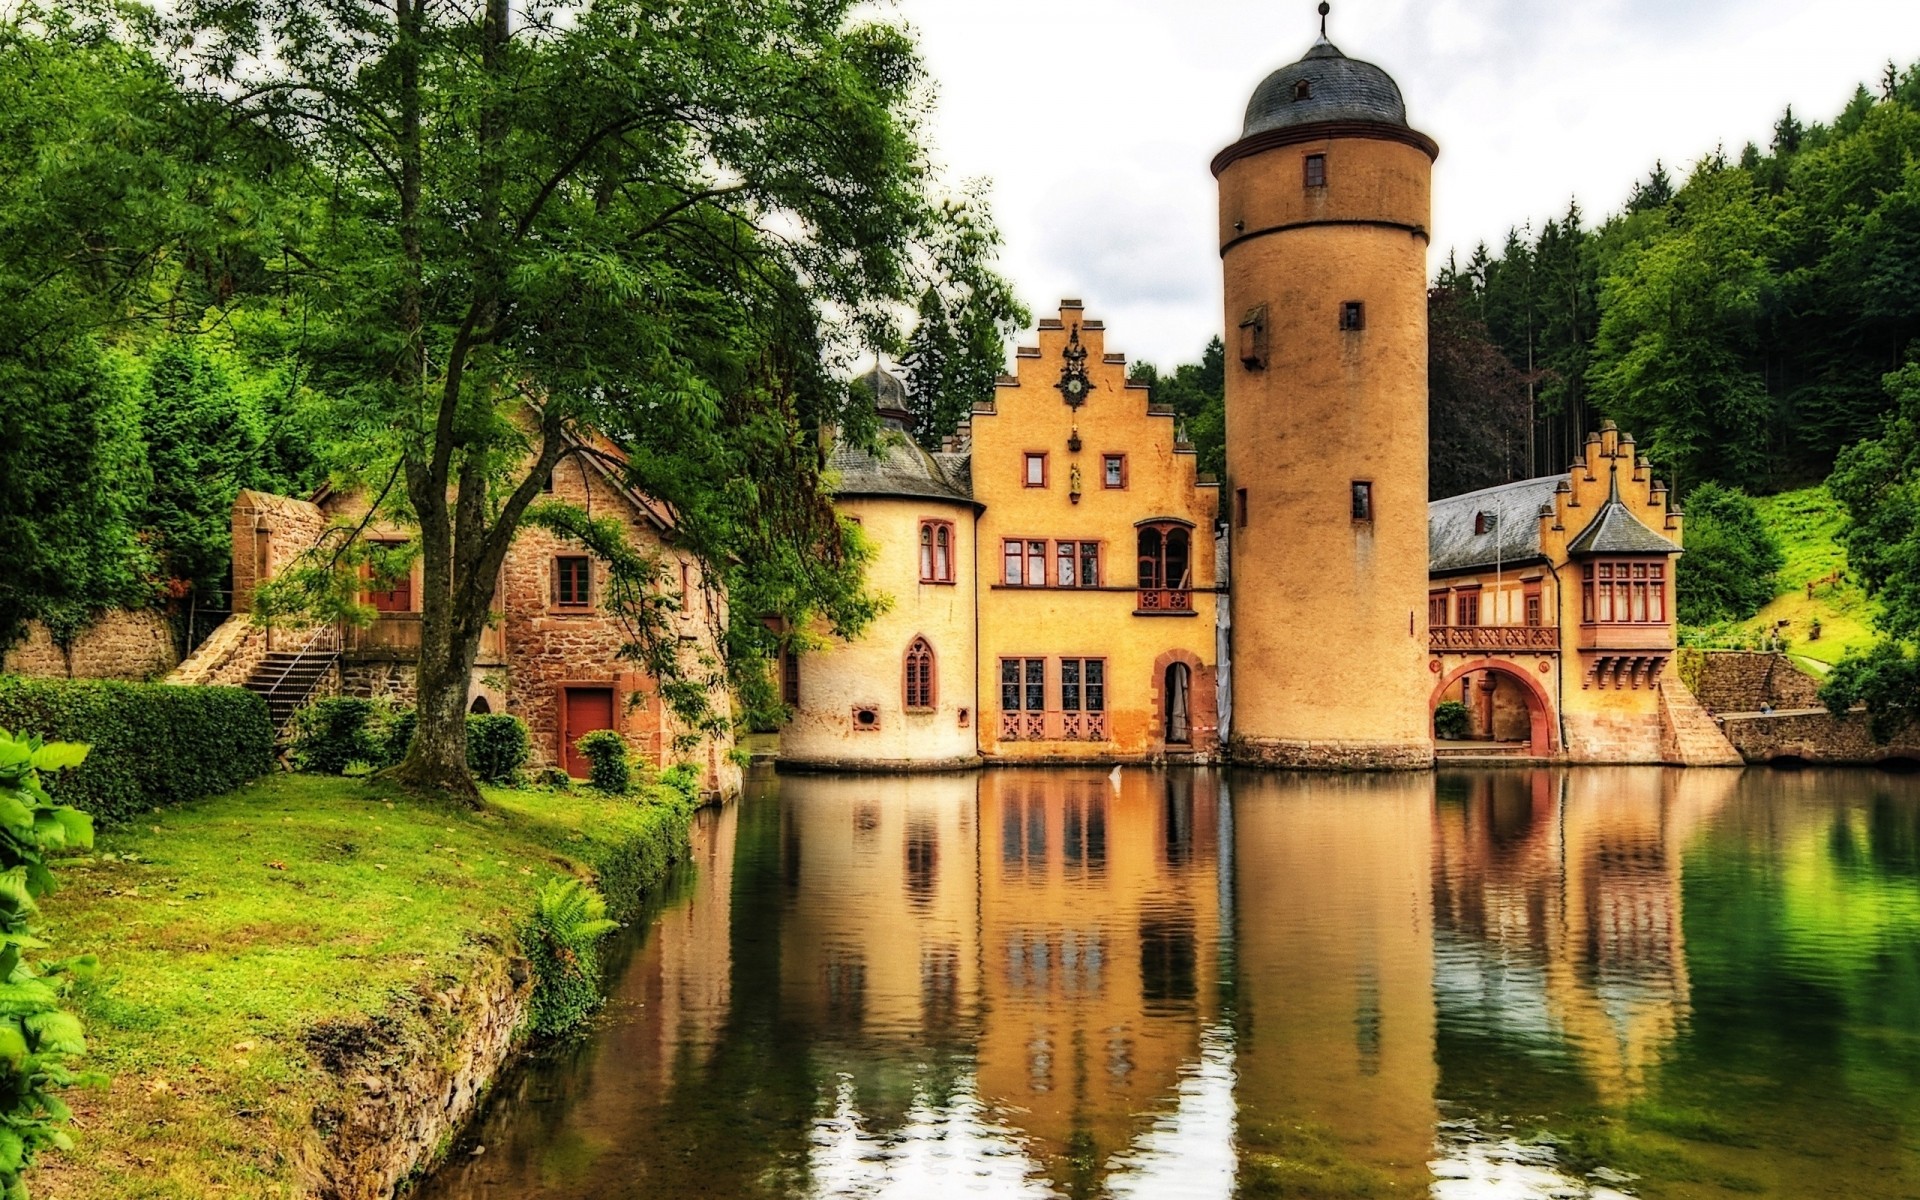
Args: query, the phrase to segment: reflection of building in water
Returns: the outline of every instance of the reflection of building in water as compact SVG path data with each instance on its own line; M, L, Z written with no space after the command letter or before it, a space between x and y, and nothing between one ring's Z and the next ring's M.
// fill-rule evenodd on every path
M783 779L785 884L791 895L780 933L782 1017L804 1023L825 1039L942 1040L973 1021L977 952L975 798L979 775L835 778L796 776Z
M1693 828L1712 814L1738 780L1729 773L1683 773L1648 769L1633 774L1520 772L1441 777L1435 814L1434 907L1440 969L1435 991L1443 1014L1533 1050L1566 1053L1607 1104L1637 1097L1687 1015L1689 990L1682 923L1680 855Z
M1235 777L1233 783L1235 944L1240 1040L1236 1068L1243 1184L1254 1187L1287 1179L1288 1161L1306 1155L1354 1189L1425 1188L1435 1120L1434 1006L1429 863L1431 775Z
M644 950L646 969L626 975L621 999L642 1001L650 1018L633 1026L657 1043L651 1051L661 1063L661 1086L671 1086L677 1069L696 1070L713 1051L730 1005L731 957L731 892L738 807L729 805L702 818L708 824L703 836L695 840L690 866L700 882L686 902L668 907L655 921Z
M1125 1148L1143 1127L1143 1117L1166 1104L1179 1088L1182 1069L1199 1059L1201 1031L1217 1011L1219 911L1216 879L1218 800L1214 775L1127 770L1116 787L1105 774L1006 770L987 773L981 787L982 870L980 884L981 995L986 1012L978 1049L978 1079L983 1100L1023 1111L1013 1118L1056 1180L1084 1195L1108 1156Z

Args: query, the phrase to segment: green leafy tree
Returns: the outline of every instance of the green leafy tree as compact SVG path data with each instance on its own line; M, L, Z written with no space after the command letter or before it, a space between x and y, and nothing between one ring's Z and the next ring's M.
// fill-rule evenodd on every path
M1437 287L1429 291L1429 498L1452 496L1524 477L1527 470L1528 378L1506 359L1472 309L1470 293L1456 282L1453 287Z
M1650 457L1670 465L1680 480L1742 480L1765 475L1770 406L1762 376L1754 367L1760 300L1769 272L1763 252L1768 230L1748 177L1738 169L1703 163L1683 190L1685 207L1669 232L1630 252L1603 286L1604 306L1589 376L1597 405L1639 438Z
M1150 363L1136 363L1129 373L1131 382L1147 384L1150 402L1171 405L1197 455L1197 471L1220 480L1225 475L1225 348L1221 337L1210 339L1197 363L1182 363L1164 375Z
M1675 580L1679 620L1686 624L1698 624L1750 618L1776 594L1777 574L1784 564L1783 550L1762 521L1754 500L1739 489L1708 482L1695 487L1685 496L1685 554Z
M759 593L787 604L786 627L858 621L845 538L823 489L811 431L831 422L865 437L873 421L833 378L861 346L897 347L896 309L936 287L962 330L1004 328L1013 314L1005 285L990 271L991 228L975 199L938 197L919 137L924 74L905 31L861 16L852 0L692 0L668 10L637 0L512 5L431 0L182 0L167 25L166 60L258 146L251 189L283 198L261 294L290 297L305 337L297 352L347 465L377 504L416 526L421 566L418 724L400 780L476 797L464 759L464 697L501 563L559 457L618 445L630 481L675 508L681 538L722 578L732 569L797 568L788 585ZM751 673L739 651L763 649L764 612L734 610L727 665L684 660L649 614L683 604L656 569L630 589L636 655L667 669L656 678L709 680L719 667ZM352 559L342 538L298 581L311 585ZM350 569L307 601L323 609L351 588ZM662 689L699 711L709 688Z
M62 13L29 5L0 20L0 542L8 556L0 581L0 648L18 639L28 619L48 620L57 638L71 635L102 607L142 603L153 595L136 524L148 477L140 440L137 377L108 339L140 297L131 289L150 274L167 179L164 166L150 161L152 128L140 115L165 104L166 81L141 54L106 42Z
M37 922L38 900L55 889L46 855L91 848L94 834L89 816L50 798L40 776L80 765L89 750L84 744L49 743L0 731L0 990L6 1001L0 1008L0 1195L26 1200L25 1173L45 1148L71 1149L72 1141L64 1129L72 1114L56 1092L78 1081L69 1060L86 1052L80 1020L60 1006L64 981L92 973L95 965L90 955L59 963L31 964L26 952L44 946Z

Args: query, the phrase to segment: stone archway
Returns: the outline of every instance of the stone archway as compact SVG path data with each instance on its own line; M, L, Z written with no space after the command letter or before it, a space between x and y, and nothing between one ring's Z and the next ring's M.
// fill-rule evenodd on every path
M1560 750L1551 700L1531 671L1521 664L1499 659L1481 659L1465 663L1444 674L1429 695L1429 716L1450 688L1464 677L1475 673L1488 673L1513 683L1525 701L1527 718L1529 754L1535 757L1552 757Z

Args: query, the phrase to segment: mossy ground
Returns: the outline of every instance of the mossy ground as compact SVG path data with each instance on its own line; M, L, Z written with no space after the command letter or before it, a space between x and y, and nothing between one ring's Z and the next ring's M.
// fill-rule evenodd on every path
M333 1083L309 1042L315 1029L363 1026L409 996L463 979L504 953L541 882L557 873L598 876L616 913L628 911L685 843L689 807L663 788L636 799L614 799L581 789L565 793L487 789L484 812L425 802L378 782L283 774L224 796L154 813L100 835L95 854L59 865L62 888L44 907L56 953L94 951L102 961L102 983L78 999L92 1050L86 1065L111 1075L109 1087L74 1092L76 1151L47 1159L30 1179L36 1197L101 1199L295 1196L302 1150L311 1140L311 1113Z
M1846 568L1846 555L1837 538L1844 523L1844 511L1822 485L1757 499L1761 519L1780 542L1786 561L1778 575L1779 593L1750 620L1698 630L1697 645L1759 648L1767 631L1784 621L1781 630L1789 652L1816 675L1841 659L1849 649L1863 648L1873 640L1873 604L1856 579L1816 583L1812 597L1807 596L1807 583L1827 579ZM1814 621L1819 623L1819 638L1812 637Z

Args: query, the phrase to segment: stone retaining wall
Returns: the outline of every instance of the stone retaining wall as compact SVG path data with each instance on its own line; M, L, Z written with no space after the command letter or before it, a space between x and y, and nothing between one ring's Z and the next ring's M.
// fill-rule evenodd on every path
M56 644L45 624L30 622L26 637L0 657L0 671L31 677L144 681L162 677L178 663L172 630L162 612L149 610L109 610L85 629L65 648Z
M1824 709L1803 709L1769 714L1747 713L1727 715L1721 722L1728 738L1748 762L1767 762L1790 758L1818 764L1859 765L1898 760L1920 760L1920 730L1911 730L1888 745L1873 741L1864 712L1836 718Z
M1703 706L1715 713L1755 713L1764 705L1777 710L1818 707L1819 680L1795 667L1785 655L1742 651L1706 651L1702 653L1697 684L1693 690Z

